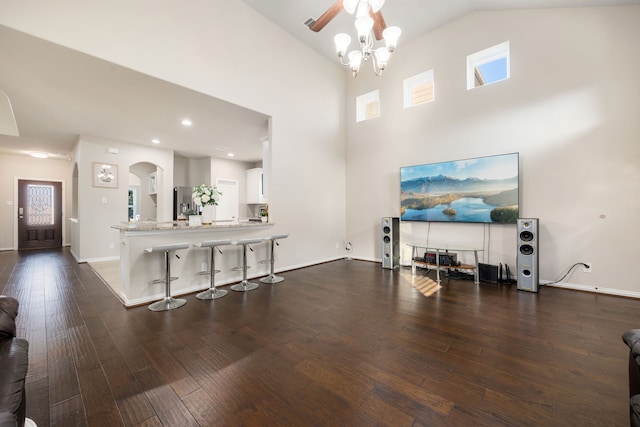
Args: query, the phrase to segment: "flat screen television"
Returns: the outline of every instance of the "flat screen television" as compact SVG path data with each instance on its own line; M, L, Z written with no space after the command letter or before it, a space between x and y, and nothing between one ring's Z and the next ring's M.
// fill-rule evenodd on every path
M401 221L413 221L516 224L519 206L519 153L506 154L404 167L400 168L401 202Z

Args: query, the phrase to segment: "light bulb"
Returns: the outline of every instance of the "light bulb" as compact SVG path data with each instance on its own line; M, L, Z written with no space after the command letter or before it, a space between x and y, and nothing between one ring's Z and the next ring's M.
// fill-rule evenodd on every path
M360 42L363 43L365 42L370 32L373 27L374 23L373 19L369 16L364 16L356 19L355 24L359 38Z
M381 9L385 2L385 0L369 0L370 5L373 12L376 13Z
M355 11L358 3L358 0L344 0L343 4L343 8L350 14L354 14Z
M369 10L370 6L368 0L360 0L357 7L356 12L356 16L357 18L370 15L369 14Z
M359 70L362 60L362 53L359 51L351 51L348 56L350 69L356 74Z
M378 65L381 69L384 69L389 59L391 54L390 53L387 49L386 47L380 47L375 50L375 55Z
M399 36L401 35L401 29L396 26L390 26L385 29L382 34L386 44L386 46L389 52L393 52L395 50Z
M340 58L344 57L347 49L351 41L351 37L345 33L339 33L334 37L334 41L338 55Z

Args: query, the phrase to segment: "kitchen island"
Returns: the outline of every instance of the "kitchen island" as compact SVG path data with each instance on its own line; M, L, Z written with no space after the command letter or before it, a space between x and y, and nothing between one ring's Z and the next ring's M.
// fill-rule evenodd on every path
M215 221L211 224L195 226L189 226L187 221L175 221L173 222L130 222L111 226L120 231L120 283L112 283L108 284L125 306L130 307L149 303L164 298L164 283L149 283L164 276L164 257L158 253L146 253L145 249L162 244L189 243L190 249L176 251L171 260L171 276L179 278L171 282L172 295L182 295L209 288L209 275L198 274L208 269L211 249L195 247L201 241L226 239L235 240L253 238L268 237L274 224L249 221ZM221 247L223 254L216 253L216 269L221 270L216 275L216 285L224 285L241 281L243 272L233 269L241 265L241 247L233 245ZM265 276L269 274L269 265L259 262L268 259L268 246L267 242L252 246L253 251L248 251L249 278Z

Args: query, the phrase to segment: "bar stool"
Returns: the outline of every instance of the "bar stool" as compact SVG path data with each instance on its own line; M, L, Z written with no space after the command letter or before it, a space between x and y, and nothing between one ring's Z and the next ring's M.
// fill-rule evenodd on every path
M177 279L179 277L172 277L170 273L170 252L172 251L189 248L189 243L173 243L175 244L156 245L150 248L145 249L145 253L164 252L165 277L162 279L153 280L149 282L150 284L165 283L165 296L163 300L155 302L148 306L148 309L152 311L165 311L181 307L186 303L186 299L177 299L171 297L170 282Z
M274 267L275 261L275 255L274 250L275 246L280 244L275 240L286 238L288 237L288 234L279 234L268 237L263 240L270 241L270 259L265 261L270 263L270 272L269 276L259 279L260 282L273 284L274 283L278 283L284 280L284 278L279 276L275 275Z
M197 273L201 275L210 275L210 286L208 290L198 293L195 297L201 300L210 300L223 297L228 294L228 290L218 290L215 286L215 274L221 271L215 269L215 253L216 249L222 255L222 251L218 247L232 244L232 240L211 240L209 241L205 241L195 244L196 247L206 247L210 248L210 263L209 265L210 271L206 271Z
M236 284L230 287L232 291L243 292L248 291L256 289L259 285L255 283L248 282L247 277L247 271L249 267L247 265L247 257L246 250L248 245L251 251L254 251L249 245L263 242L263 238L256 238L252 239L245 239L239 240L233 243L242 246L242 266L236 269L242 270L243 274L243 278L241 283Z

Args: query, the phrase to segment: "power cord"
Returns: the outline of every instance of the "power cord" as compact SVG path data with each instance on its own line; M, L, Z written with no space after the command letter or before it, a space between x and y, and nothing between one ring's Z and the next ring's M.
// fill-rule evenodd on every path
M561 282L564 278L566 278L573 269L578 266L581 265L585 267L589 267L589 265L583 262L577 262L569 268L569 269L561 278L557 280L552 282L548 282L543 285L548 285L557 283Z

